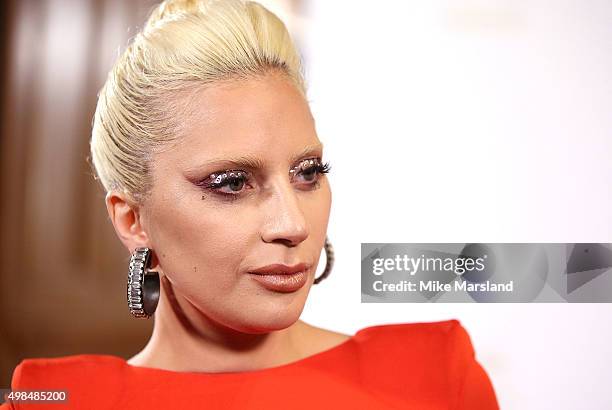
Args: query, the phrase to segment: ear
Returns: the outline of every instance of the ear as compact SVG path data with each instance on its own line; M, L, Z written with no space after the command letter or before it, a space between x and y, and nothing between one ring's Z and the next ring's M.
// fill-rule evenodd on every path
M116 191L109 191L106 196L105 201L108 213L118 237L130 252L130 254L134 252L137 247L150 246L148 236L142 224L141 217L141 209L128 200L124 194Z

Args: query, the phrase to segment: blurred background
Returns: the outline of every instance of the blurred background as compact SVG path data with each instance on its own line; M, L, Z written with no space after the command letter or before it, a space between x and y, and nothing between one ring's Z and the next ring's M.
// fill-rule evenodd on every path
M303 56L311 105L332 171L329 176L334 196L328 234L337 254L332 275L312 290L302 317L306 322L348 334L372 324L459 319L469 332L479 360L493 381L502 409L611 409L609 388L612 377L612 304L361 304L360 299L360 242L612 242L612 79L612 1L501 1L390 1L261 0L287 24ZM115 59L144 22L155 1L89 0L9 0L2 2L0 179L2 198L0 205L0 386L9 387L13 369L23 358L95 353L131 357L147 343L153 322L131 319L125 300L125 284L129 255L115 235L104 205L104 191L94 180L87 161L91 123L98 93Z

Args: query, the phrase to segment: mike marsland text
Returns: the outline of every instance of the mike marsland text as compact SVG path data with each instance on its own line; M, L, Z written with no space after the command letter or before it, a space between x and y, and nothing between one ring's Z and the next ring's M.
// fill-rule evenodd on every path
M417 282L404 280L394 283L385 283L381 280L373 281L373 289L378 292L448 292L452 291L475 292L479 291L488 292L513 292L513 280L506 283L497 283L489 281L475 283L464 281L455 281L451 283L446 283L435 280L421 280Z

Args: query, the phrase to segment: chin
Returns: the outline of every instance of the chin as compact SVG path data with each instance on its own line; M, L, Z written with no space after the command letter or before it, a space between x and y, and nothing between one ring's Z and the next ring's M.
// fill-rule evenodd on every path
M235 329L245 333L260 334L285 329L291 326L299 320L304 307L303 303L288 306L274 302L266 303L266 307L260 307L249 312L248 317L242 316L237 325Z

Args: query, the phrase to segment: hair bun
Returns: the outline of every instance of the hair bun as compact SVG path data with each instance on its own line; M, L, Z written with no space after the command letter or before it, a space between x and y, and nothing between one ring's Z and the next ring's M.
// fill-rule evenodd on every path
M146 27L154 26L160 21L171 18L177 15L184 14L190 14L202 10L206 8L207 3L211 3L211 1L203 0L165 0L154 8L146 22Z

